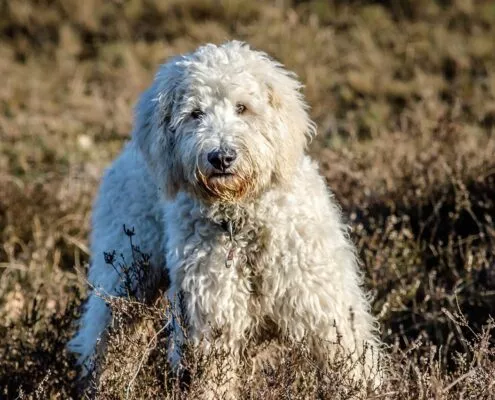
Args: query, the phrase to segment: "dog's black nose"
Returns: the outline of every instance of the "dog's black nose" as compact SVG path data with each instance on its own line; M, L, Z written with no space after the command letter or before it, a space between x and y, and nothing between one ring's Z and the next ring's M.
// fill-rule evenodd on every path
M207 157L209 163L216 169L224 172L231 167L235 160L237 156L236 151L232 149L223 149L210 152Z

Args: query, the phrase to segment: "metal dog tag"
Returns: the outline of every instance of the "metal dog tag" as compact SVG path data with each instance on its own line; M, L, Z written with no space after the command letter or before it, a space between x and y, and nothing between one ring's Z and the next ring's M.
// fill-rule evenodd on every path
M231 268L234 263L235 253L235 249L233 245L232 245L229 250L227 254L226 261L225 266L226 264L226 268Z

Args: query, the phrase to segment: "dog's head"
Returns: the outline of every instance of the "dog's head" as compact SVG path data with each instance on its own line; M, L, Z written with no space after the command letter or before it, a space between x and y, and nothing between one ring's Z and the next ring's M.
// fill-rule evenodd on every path
M301 161L307 141L315 132L315 126L308 116L306 104L300 92L301 85L292 73L262 52L253 50L241 42L233 41L219 46L208 44L187 55L176 57L161 67L155 78L153 85L143 94L136 108L136 121L134 135L150 166L157 183L170 198L180 191L184 191L209 202L219 201L232 202L256 196L269 186L283 184L289 180Z

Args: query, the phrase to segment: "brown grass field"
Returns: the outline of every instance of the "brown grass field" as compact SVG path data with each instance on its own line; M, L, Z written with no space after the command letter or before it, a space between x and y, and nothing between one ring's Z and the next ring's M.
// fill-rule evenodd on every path
M77 371L65 349L85 291L84 274L89 260L88 241L90 208L102 172L129 137L133 106L140 92L149 85L156 67L170 56L193 49L200 44L238 38L272 54L300 76L320 134L310 147L349 220L366 275L366 285L374 294L373 311L378 316L390 358L390 373L382 388L364 394L354 389L338 365L323 375L306 356L303 344L293 347L278 367L244 379L242 399L495 399L495 212L495 2L463 0L290 1L192 0L84 0L1 0L0 5L0 196L0 399L58 399L81 398L116 399L194 399L201 390L201 369L212 360L191 356L191 374L188 385L171 376L167 365L161 300L145 305L122 299L111 304L117 320L109 341L109 355L101 364L102 377L85 394L76 381Z

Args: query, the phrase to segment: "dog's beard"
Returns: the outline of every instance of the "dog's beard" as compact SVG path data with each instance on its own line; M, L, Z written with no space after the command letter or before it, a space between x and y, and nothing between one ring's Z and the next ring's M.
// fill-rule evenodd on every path
M208 201L218 201L230 203L236 202L242 199L253 196L256 191L255 178L253 173L247 174L236 172L221 174L204 174L198 168L196 175L196 186L199 190L199 195L204 199Z

